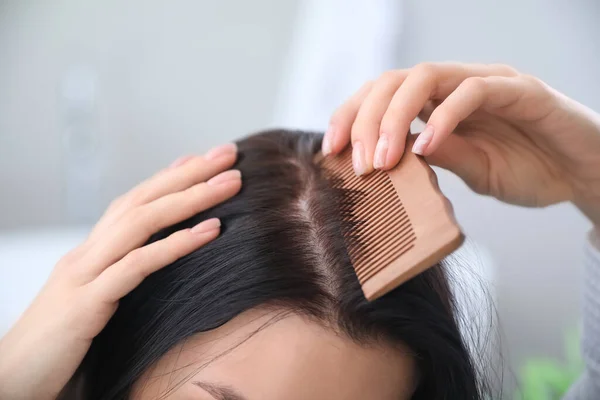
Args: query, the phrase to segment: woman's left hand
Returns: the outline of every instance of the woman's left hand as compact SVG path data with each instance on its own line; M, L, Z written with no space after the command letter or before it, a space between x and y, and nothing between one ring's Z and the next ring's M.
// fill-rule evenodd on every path
M507 203L528 206L543 206L572 200L596 225L600 227L600 115L553 89L539 79L503 65L444 63L425 63L409 69L389 71L373 82L369 82L334 113L330 128L323 141L323 153L337 153L351 142L353 147L353 162L357 174L370 173L374 168L389 169L398 163L403 153L410 124L417 116L428 124L414 144L413 151L424 156L432 164L451 170L459 176L477 193L493 196Z
M116 310L120 299L135 288L150 274L211 241L218 236L220 223L218 219L205 220L195 227L175 232L166 238L144 246L152 234L191 217L233 196L241 189L240 171L230 170L236 159L235 145L224 145L201 157L188 157L175 163L113 202L85 242L62 258L55 267L47 282L31 305L15 325L0 342L0 399L55 399L74 373L86 354L94 337L99 334Z

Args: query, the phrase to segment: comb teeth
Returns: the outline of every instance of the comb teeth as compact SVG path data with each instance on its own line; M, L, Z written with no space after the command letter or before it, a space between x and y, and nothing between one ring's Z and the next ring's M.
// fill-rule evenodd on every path
M355 175L352 167L350 151L346 151L338 157L329 157L322 160L322 165L335 188L344 190L346 198L341 207L341 215L351 228L345 235L348 240L348 252L361 285L367 281L391 263L413 248L416 240L416 235L408 215L387 173L380 171L376 171L367 176L359 177Z
M397 166L386 172L376 171L367 176L357 177L353 172L350 149L335 157L316 156L331 185L340 192L339 200L344 238L349 255L365 296L369 300L375 300L437 263L460 246L465 237L456 222L449 202L440 191L435 174L425 161L408 150ZM412 148L409 134L406 150Z

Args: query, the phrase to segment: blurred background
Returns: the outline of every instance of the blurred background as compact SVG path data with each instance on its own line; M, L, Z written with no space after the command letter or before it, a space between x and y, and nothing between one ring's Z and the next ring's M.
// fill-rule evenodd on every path
M391 68L405 68L424 61L458 61L508 64L539 77L554 87L596 110L600 109L600 24L600 3L594 0L506 0L498 3L469 0L370 1L346 0L228 0L212 1L190 0L96 0L0 0L0 334L6 331L35 294L60 255L79 242L110 200L181 155L197 153L263 128L277 126L324 130L331 111L364 82ZM581 251L589 224L568 204L537 210L513 207L473 194L453 175L439 170L441 188L451 200L463 229L485 254L487 267L480 269L498 308L505 360L510 370L517 371L530 358L547 357L562 360L564 332L578 325ZM509 389L515 384L509 373L504 380Z

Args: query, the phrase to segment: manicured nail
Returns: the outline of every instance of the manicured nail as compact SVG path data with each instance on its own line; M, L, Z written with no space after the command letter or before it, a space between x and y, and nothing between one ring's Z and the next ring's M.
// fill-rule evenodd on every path
M389 140L386 133L382 133L380 137L376 146L374 158L374 168L379 169L384 167L386 159L389 146Z
M188 155L187 156L183 156L175 160L168 168L175 168L184 164L193 158L195 156Z
M322 152L324 156L331 154L332 150L334 133L333 126L329 125L328 129L325 134L322 143Z
M230 181L237 180L241 179L241 172L238 170L229 170L219 174L207 181L207 184L212 186L222 184Z
M418 136L412 148L412 152L419 155L424 155L427 148L433 137L434 133L433 127L431 125L427 125L425 129Z
M221 226L221 221L217 218L213 218L203 221L191 228L191 233L196 234L202 234L207 233L213 231L217 229Z
M366 171L366 167L364 155L364 148L361 142L355 142L353 145L352 161L355 174L359 176L364 174Z
M222 145L214 148L207 152L204 157L207 160L212 160L224 155L237 152L237 145L234 143L227 143L229 144Z

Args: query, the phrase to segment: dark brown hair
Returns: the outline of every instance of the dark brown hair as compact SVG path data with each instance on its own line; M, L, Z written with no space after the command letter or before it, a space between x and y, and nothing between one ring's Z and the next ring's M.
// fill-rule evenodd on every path
M452 296L442 267L435 266L383 297L370 303L365 300L348 256L342 233L347 227L340 215L340 206L349 197L331 184L312 159L320 147L321 134L275 130L254 135L239 141L239 159L236 166L242 172L243 189L236 197L154 236L151 241L160 239L179 229L189 227L209 217L221 218L223 233L213 242L153 274L121 301L119 308L107 326L94 341L79 371L85 379L84 391L86 399L126 399L133 384L145 370L174 346L190 336L219 327L244 311L260 306L274 304L287 310L304 314L333 327L359 343L366 343L383 339L408 346L415 353L420 379L414 399L479 399L483 397L481 384L454 318Z

